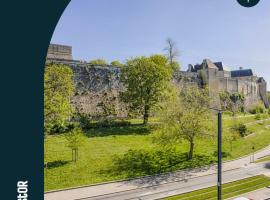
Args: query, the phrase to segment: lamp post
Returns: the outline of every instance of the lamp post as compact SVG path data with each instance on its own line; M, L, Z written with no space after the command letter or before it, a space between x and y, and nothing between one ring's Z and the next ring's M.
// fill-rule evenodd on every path
M218 200L221 200L222 192L222 113L219 109L218 114L218 180L217 184L218 194Z
M222 111L219 109L211 108L209 108L218 112L218 144L218 149L217 153L218 159L218 164L217 181L217 192L218 200L221 200L222 192Z

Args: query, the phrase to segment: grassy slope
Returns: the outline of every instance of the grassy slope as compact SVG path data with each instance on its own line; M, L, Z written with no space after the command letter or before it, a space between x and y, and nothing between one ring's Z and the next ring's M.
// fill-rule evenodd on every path
M112 164L112 159L115 154L122 154L131 149L145 149L153 147L151 135L151 128L147 128L140 126L133 126L128 128L123 128L99 129L90 131L91 134L98 135L104 134L107 136L101 137L89 137L89 144L79 150L79 159L77 163L71 163L71 151L66 146L64 136L49 136L46 143L49 150L45 156L45 160L50 164L45 172L45 191L77 186L127 178L125 174L117 174L107 173L106 171ZM256 149L260 149L266 146L270 143L270 130L263 127L270 124L270 119L263 124L254 124L247 127L257 133L244 139L243 138L238 140L233 143L233 150L230 157L225 158L230 159L245 155L252 152L251 146L255 145ZM216 148L216 139L201 139L196 141L195 153L206 154L213 154ZM239 118L238 121L245 122L255 121L254 117L247 117L243 118ZM187 152L188 148L187 143L182 143L179 147L183 152ZM224 130L232 123L232 119L224 119ZM223 145L226 152L230 152L230 146L228 142L224 141Z
M249 178L229 183L223 185L222 190L222 195L223 199L233 197L239 195L252 191L265 187L270 185L270 181L269 177L268 177L261 175L260 176L256 176ZM179 200L183 199L188 200L195 200L193 199L200 200L207 200L216 199L217 194L217 190L216 186L212 186L214 187L211 187L183 194L167 198L165 199L168 200Z

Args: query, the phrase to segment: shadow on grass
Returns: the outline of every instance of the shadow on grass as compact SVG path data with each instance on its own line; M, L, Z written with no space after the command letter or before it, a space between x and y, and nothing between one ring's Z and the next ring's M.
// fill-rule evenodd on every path
M114 156L113 165L112 167L105 170L101 170L100 173L111 174L115 176L119 175L128 179L132 179L138 177L143 177L141 178L133 180L125 183L129 184L133 184L141 186L146 185L153 185L161 183L165 181L187 181L194 173L199 172L207 171L211 165L217 161L212 156L202 155L194 155L193 160L188 160L187 153L183 153L173 148L168 149L137 150L130 150L125 154L121 156Z
M65 165L71 162L72 161L68 161L58 160L56 161L49 162L46 164L44 164L44 168L50 169L60 167Z
M93 128L86 130L86 133L88 137L101 137L113 135L146 135L150 134L154 127L153 125L147 125L135 124L131 124L133 125L118 127L107 127Z

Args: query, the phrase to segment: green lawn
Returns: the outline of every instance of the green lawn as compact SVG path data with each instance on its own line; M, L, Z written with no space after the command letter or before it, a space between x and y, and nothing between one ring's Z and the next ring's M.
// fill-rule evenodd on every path
M115 155L121 155L125 153L130 149L150 149L156 146L152 142L152 136L151 134L157 125L158 124L154 124L155 120L152 119L153 124L146 127L138 124L141 120L132 120L132 126L127 127L107 128L92 129L88 131L88 140L87 145L79 149L79 160L75 163L71 162L71 150L67 148L64 136L49 136L46 141L45 163L48 163L47 169L44 169L45 177L45 191L91 184L128 178L126 174L121 172L115 173L108 171L113 165L112 161ZM222 149L230 155L223 160L232 159L251 153L254 145L257 150L269 145L270 141L270 129L266 129L265 126L270 125L270 119L262 123L253 124L248 126L248 129L255 133L246 138L239 139L233 143L233 151L230 153L230 143L224 140ZM195 142L195 154L203 154L213 156L216 149L216 138L200 139ZM224 126L224 136L230 130L225 130L232 123L232 119L227 118L223 120ZM246 123L255 121L254 116L239 118L236 121ZM178 146L178 147L181 152L187 152L188 148L188 144L184 142Z
M265 187L270 185L270 178L262 175L258 175L260 176L255 176L250 178L244 179L237 181L225 184L223 184L222 189L222 199L225 199L243 194L252 191ZM166 200L213 200L217 199L217 188L218 187L215 186L211 187L183 194L166 198Z

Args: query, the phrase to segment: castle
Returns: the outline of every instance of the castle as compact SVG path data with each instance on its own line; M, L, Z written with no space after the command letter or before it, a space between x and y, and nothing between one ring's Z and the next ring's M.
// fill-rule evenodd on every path
M49 46L46 63L56 63L68 65L74 71L76 88L76 95L72 98L72 102L79 111L86 113L98 112L97 104L101 101L104 94L111 96L115 99L115 106L120 116L125 115L125 111L118 98L119 92L124 89L120 81L121 68L115 67L109 65L105 66L93 66L84 61L73 60L72 51L72 46L52 44ZM215 91L215 95L220 92L240 93L245 95L245 103L247 107L259 101L263 102L266 108L270 107L267 97L267 84L263 77L257 77L251 69L242 69L231 71L221 62L213 62L209 59L204 59L201 64L189 65L187 71L179 71L174 73L173 82L179 86L187 84L197 84L195 85L207 84L209 88L209 91Z

